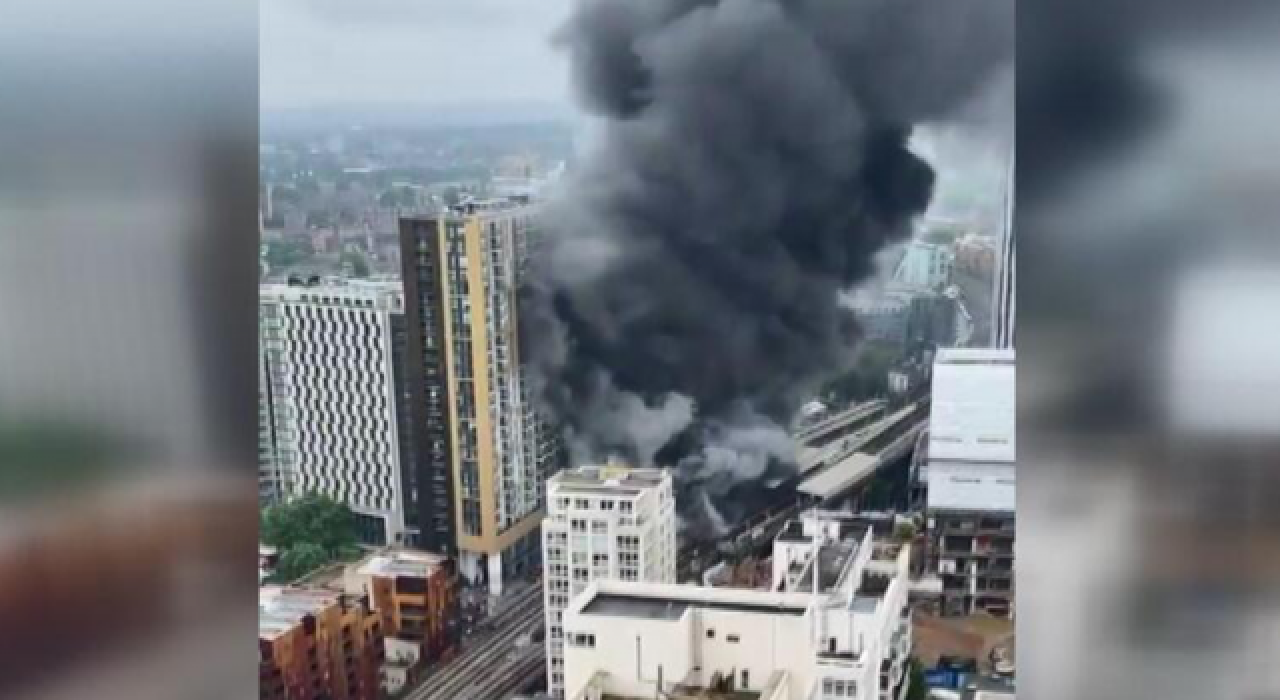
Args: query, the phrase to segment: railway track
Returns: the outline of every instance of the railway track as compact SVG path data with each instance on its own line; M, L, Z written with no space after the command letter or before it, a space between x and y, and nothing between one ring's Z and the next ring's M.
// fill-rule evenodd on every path
M456 700L502 700L522 691L533 682L544 672L546 664L545 643L536 643L522 649L511 651L511 663L500 672L490 674L472 690L463 690Z
M474 691L479 678L487 680L506 675L504 668L513 662L507 656L522 635L532 635L543 623L542 586L538 584L519 592L509 604L489 621L492 631L473 637L463 651L405 697L411 700L458 700L470 689ZM475 700L491 700L488 696L474 695Z

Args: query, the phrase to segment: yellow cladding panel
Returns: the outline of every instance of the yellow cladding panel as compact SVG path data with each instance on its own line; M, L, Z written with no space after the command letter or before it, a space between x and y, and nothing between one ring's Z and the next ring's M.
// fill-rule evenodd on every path
M461 490L461 462L457 450L453 450L456 491L456 515L459 547L466 551L494 554L505 550L536 527L542 516L542 511L531 513L501 533L497 529L499 489L500 485L496 461L494 427L490 412L489 350L490 346L487 323L486 267L491 259L486 244L486 227L493 220L500 226L510 226L510 217L505 212L494 215L474 214L466 219L464 227L465 252L468 262L466 271L471 314L471 348L473 399L477 439L478 487L480 495L481 530L479 536L465 534ZM451 387L457 397L457 385L452 354L455 348L450 331L446 348L450 354L448 366ZM450 409L454 425L454 443L458 444L456 401ZM451 308L451 299L446 299L446 308Z

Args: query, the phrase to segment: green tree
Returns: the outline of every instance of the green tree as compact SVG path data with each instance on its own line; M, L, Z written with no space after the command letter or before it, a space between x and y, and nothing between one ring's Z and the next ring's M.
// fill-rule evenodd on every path
M285 269L306 261L312 256L314 252L309 240L303 239L301 240L288 240L267 242L266 260L269 266L273 270Z
M911 657L908 674L909 680L909 685L905 700L927 700L928 694L928 690L925 679L923 668L919 660Z
M910 523L900 523L894 527L894 539L900 542L909 542L914 539L916 532L916 528L914 524Z
M275 574L275 578L282 582L292 582L320 568L329 562L330 558L321 546L313 543L303 542L283 550L279 560Z
M346 505L322 494L306 494L297 498L269 508L263 513L261 525L262 538L265 543L280 548L282 560L287 551L302 544L315 544L329 559L344 556L355 548L357 527L354 515Z
M361 252L352 250L345 252L341 255L341 261L344 266L350 265L351 276L357 278L367 278L370 274L370 265L365 255Z

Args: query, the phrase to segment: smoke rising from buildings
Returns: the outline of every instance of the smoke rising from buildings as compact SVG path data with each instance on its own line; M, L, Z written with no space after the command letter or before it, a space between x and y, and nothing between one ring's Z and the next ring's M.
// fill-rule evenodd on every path
M838 302L839 292L872 272L875 252L907 234L910 222L929 204L934 171L906 147L914 125L947 118L1010 55L1013 2L906 0L597 0L581 3L556 39L568 53L583 106L601 120L602 137L545 209L547 236L522 304L524 347L538 397L564 428L573 459L600 459L611 454L677 467L677 479L717 498L743 479L759 479L772 462L789 460L793 451L782 427L800 402L852 359L858 333Z

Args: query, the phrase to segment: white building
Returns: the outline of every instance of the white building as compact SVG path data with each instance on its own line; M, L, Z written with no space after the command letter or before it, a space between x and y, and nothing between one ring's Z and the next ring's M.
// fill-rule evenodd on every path
M398 396L396 371L397 341L404 305L398 284L387 281L352 281L311 286L265 285L260 288L260 347L261 357L260 412L272 442L260 444L260 463L268 472L265 481L278 487L285 498L316 491L346 502L357 515L362 539L379 545L401 541L406 531L401 471L404 452L397 417Z
M1013 462L1016 454L1016 376L1015 351L1011 349L979 348L940 348L935 358L932 380L932 397L929 434L929 461L949 460L971 462Z
M564 644L562 615L572 597L582 593L593 580L612 580L675 583L677 559L675 506L670 473L662 469L630 469L618 466L589 466L559 473L548 481L549 512L542 525L549 693L560 697L564 690L563 662Z
M900 700L907 692L911 632L907 601L909 553L904 547L873 543L870 527L851 518L813 512L787 528L775 544L775 580L772 592L681 585L596 581L572 602L565 614L565 696L577 700L708 697L708 691L761 700Z
M1014 605L1014 546L1016 523L1016 377L1015 354L1012 348L940 349L934 368L927 462L918 477L926 484L926 508L930 547L928 563L941 579L943 613L965 615L981 608L996 614L1012 614Z

